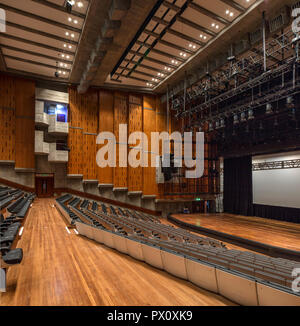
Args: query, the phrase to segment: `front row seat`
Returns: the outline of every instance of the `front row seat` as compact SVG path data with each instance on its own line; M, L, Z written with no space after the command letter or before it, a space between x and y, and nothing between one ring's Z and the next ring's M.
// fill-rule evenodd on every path
M6 292L6 278L7 268L21 263L23 258L23 250L20 248L15 249L7 251L5 250L1 250L2 248L0 247L0 292ZM7 252L3 255L2 252Z

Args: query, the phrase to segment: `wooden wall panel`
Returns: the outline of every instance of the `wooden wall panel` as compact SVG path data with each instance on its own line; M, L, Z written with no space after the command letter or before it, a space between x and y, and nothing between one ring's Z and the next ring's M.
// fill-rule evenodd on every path
M34 151L35 129L35 83L31 81L27 80L17 79L16 82L16 150L16 163L15 167L18 168L35 169L35 155Z
M70 127L73 131L69 133L68 141L70 150L70 156L68 166L68 174L77 174L82 175L85 180L97 180L96 159L96 135L98 132L98 112L99 108L98 101L98 91L92 90L89 91L85 94L79 94L75 88L69 88L69 102L70 108L69 117Z
M68 146L70 149L69 156L68 169L67 167L68 173L68 175L79 175L83 174L83 150L82 152L83 144L83 131L81 128L77 128L71 127L69 130L68 142Z
M83 136L83 179L86 180L97 180L96 159L96 140L97 134L92 134L84 133Z
M167 123L167 104L165 103L162 104L159 98L157 98L156 103L157 110L156 113L156 131L160 133L165 131L168 132ZM158 198L163 198L164 188L165 187L161 184L157 184L157 194ZM162 155L162 144L160 141L159 150L159 155ZM170 130L170 126L171 124L169 122L169 132Z
M114 188L127 188L128 184L127 179L128 177L127 172L127 168L121 167L119 165L119 148L120 144L119 143L120 139L119 138L119 124L128 124L128 97L126 93L115 93L114 98L114 131L116 139L117 144L116 149L116 168L114 168Z
M99 133L104 132L114 132L114 96L112 92L106 91L100 91L99 94ZM98 180L100 184L113 184L113 168L109 167L101 168L97 166ZM102 145L98 145L96 150L100 150L99 149L106 144Z
M156 156L156 154L151 152L151 132L156 131L156 101L155 97L148 96L144 96L143 111L144 129L144 133L147 135L149 144L148 145L148 167L143 168L143 195L157 195L156 172L156 168L151 166L151 160L152 156Z
M128 136L134 132L143 132L143 107L142 98L140 97L129 95L129 107L128 130ZM128 165L128 191L142 191L143 187L143 168L141 167L134 168ZM129 145L128 151L131 151L131 147L136 147L142 144L135 144L133 145ZM137 159L141 159L139 154Z
M15 161L15 105L15 79L4 75L0 75L0 120L1 124L0 133L0 161Z

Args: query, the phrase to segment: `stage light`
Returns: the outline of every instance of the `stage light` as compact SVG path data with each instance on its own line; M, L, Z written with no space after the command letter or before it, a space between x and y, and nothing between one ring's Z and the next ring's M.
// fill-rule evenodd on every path
M240 120L239 122L239 118L237 114L235 114L234 117L234 123L233 121L234 125L235 125L239 124Z
M273 113L273 109L271 104L269 102L266 106L266 114L272 114Z
M248 120L253 120L254 118L254 113L252 109L249 109L248 112Z
M241 121L244 122L248 119L246 119L246 114L244 111L241 115Z

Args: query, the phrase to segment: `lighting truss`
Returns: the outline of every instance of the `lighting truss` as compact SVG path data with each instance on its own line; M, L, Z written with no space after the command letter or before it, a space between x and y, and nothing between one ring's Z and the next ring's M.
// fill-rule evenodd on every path
M269 170L284 169L289 169L300 168L300 159L296 159L294 160L287 160L281 161L267 162L257 163L253 163L252 170L255 171Z

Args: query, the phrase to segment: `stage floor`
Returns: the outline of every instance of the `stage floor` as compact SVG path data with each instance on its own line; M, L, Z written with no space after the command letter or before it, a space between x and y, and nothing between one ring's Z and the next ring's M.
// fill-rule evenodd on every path
M227 214L173 214L172 216L186 223L218 231L252 240L274 246L293 250L300 251L300 225L292 223L272 220L254 217L249 217Z

